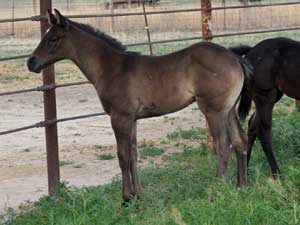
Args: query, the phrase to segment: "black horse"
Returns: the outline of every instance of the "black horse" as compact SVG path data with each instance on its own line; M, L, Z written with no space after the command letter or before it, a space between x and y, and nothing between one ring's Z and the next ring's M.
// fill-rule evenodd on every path
M229 48L235 53L246 58L253 65L254 71L254 76L250 88L243 90L239 112L240 118L244 120L250 111L252 99L254 102L256 107L256 111L251 117L248 124L248 166L250 158L252 147L257 136L260 141L264 151L270 165L273 176L280 173L273 151L272 144L272 113L274 105L285 94L289 97L300 100L300 42L286 38L275 38L262 41L253 47L245 46L235 47Z

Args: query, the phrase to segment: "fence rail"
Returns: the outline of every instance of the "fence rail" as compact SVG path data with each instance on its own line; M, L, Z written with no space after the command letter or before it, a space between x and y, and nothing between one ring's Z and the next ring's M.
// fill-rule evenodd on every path
M100 112L102 113L95 113L83 115L71 117L67 117L65 118L48 120L39 122L32 125L30 125L22 127L0 132L0 136L14 133L18 132L35 128L40 128L48 126L54 124L58 123L63 122L74 120L82 119L92 117L108 115L104 112Z
M117 17L138 16L143 16L144 14L149 15L161 14L180 13L195 12L199 11L200 12L204 10L200 7L198 8L187 9L167 10L147 11L146 13L142 12L126 13L117 13L95 14L87 14L73 15L69 15L66 17L73 19L87 18L108 17ZM300 4L299 0L294 2L273 3L265 4L246 5L236 6L229 6L211 7L212 12L213 11L218 10L241 9L254 8L271 7L282 6L294 5L298 5ZM1 18L0 23L19 22L30 21L34 21L47 20L47 17L38 15L36 16L19 18L11 19L2 19Z
M185 9L167 10L149 11L129 13L118 13L96 14L91 14L69 15L66 17L76 19L83 18L111 17L143 16L161 14L183 13L192 12L200 12L205 9L199 8L193 8L191 9ZM254 8L271 7L279 6L300 5L300 1L295 1L293 2L274 3L264 4L245 5L237 6L231 6L211 7L211 11L219 10L240 9ZM267 33L283 31L289 31L296 30L300 29L300 27L293 27L278 29L269 29L241 32L237 32L222 34L213 35L212 38L215 38L244 35L251 34ZM204 38L201 36L195 36L193 37L171 39L163 40L132 43L127 44L128 47L133 47L137 46L161 44L173 42L187 41L196 40L200 40ZM46 16L37 15L37 16L28 17L11 19L1 19L0 23L5 23L27 21L38 21L47 20ZM5 57L0 58L0 62L3 61L13 60L17 59L28 58L31 54L24 54L24 55Z
M74 82L61 84L57 84L45 85L39 86L34 88L24 89L14 91L4 92L0 93L0 97L3 96L13 95L23 93L33 92L38 91L47 91L52 90L58 88L66 87L75 86L86 84L90 84L90 82L86 81L83 81L79 82Z
M256 34L268 33L286 31L300 30L300 26L295 26L297 27L293 27L278 29L268 29L252 31L240 32L226 33L222 34L218 34L210 36L212 38L217 38L234 36L238 36ZM148 45L150 44L152 45L170 43L174 42L187 41L198 40L202 40L205 38L202 36L195 36L193 37L181 38L171 39L156 41L151 41L128 44L127 45L128 47L132 47ZM25 54L27 55L14 56L10 57L0 58L0 62L2 61L6 61L18 59L27 58L31 56L31 54ZM1 92L0 95L1 97Z

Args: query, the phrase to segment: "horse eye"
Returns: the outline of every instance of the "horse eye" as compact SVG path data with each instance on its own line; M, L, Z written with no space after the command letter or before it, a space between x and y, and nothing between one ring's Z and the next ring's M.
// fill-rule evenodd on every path
M58 38L57 37L53 37L49 39L50 44L51 43L54 43L58 41Z

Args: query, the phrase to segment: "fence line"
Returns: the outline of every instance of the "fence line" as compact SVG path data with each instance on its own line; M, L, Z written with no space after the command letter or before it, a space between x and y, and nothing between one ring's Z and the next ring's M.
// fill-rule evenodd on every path
M90 84L90 82L88 81L82 81L78 82L74 82L61 84L57 84L45 85L39 86L35 88L23 89L14 91L4 92L0 93L0 97L3 96L13 95L16 94L32 92L39 91L47 91L52 90L58 88L73 86L76 86L86 84Z
M0 136L14 133L30 129L36 128L40 128L48 126L54 124L68 121L75 120L92 117L108 115L104 112L100 112L102 113L95 113L83 115L71 117L69 117L58 119L47 120L36 123L32 125L22 127L0 132Z
M300 4L299 0L294 2L278 3L260 4L262 5L255 4L257 5L252 5L232 6L228 6L212 7L211 10L213 11L218 10L239 9L255 8L270 7L282 6L295 5ZM87 14L73 15L69 15L66 17L76 19L85 18L106 17L117 17L138 16L143 16L144 14L143 12L136 12L132 13L118 13L96 14ZM170 10L148 11L145 14L148 15L163 14L178 13L195 12L199 11L199 12L203 11L203 9L199 7L200 8L184 9ZM17 22L28 21L36 21L47 20L47 17L38 15L38 16L27 17L11 19L2 19L1 18L0 23Z
M30 57L31 54L26 54L24 55L15 56L7 57L0 58L0 63L2 61L6 61L19 59L26 58Z
M300 30L300 26L296 26L296 27L283 28L279 29L270 29L251 31L241 32L237 32L221 34L212 35L211 37L213 38L217 38L235 36L240 36L250 34L255 34L270 33L274 32L287 31ZM131 47L147 45L152 44L150 45L161 44L170 43L174 42L187 41L197 40L201 40L205 39L201 36L194 36L194 37L172 39L170 39L158 41L142 42L137 43L127 44L127 47ZM0 58L0 62L3 61L13 60L18 59L27 58L31 56L31 54L28 54L24 55L16 56Z

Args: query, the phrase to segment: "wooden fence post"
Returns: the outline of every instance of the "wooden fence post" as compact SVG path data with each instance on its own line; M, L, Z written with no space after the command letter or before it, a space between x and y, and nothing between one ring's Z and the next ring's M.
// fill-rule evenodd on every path
M151 39L150 28L149 28L147 16L145 6L144 0L142 1L143 15L144 13L145 28L147 35L149 49L150 55L153 55L152 45L151 43Z
M15 34L15 21L14 23L15 15L15 0L12 0L12 26L11 35L14 36Z
M226 12L226 8L225 10L226 4L226 0L222 0L222 7L224 7L223 14L223 31L226 31L227 30L227 26L226 17L227 19Z
M67 9L69 12L70 8L70 0L67 0ZM97 4L96 2L96 6L97 8Z
M201 0L201 5L202 11L201 9L202 27L202 35L205 41L211 41L212 39L211 22L212 18L211 1L212 0ZM206 128L207 148L208 152L214 152L214 146L213 139L208 125L206 122Z
M33 8L33 12L35 16L36 15L38 14L38 4L37 0L33 0L32 4Z
M110 11L112 15L111 18L111 32L113 33L115 29L115 19L113 15L114 13L114 1L112 0L110 0Z
M56 123L45 126L45 135L46 141L47 161L48 183L48 190L50 195L55 195L57 189L60 181L59 162L58 141L57 128L57 124ZM45 121L52 120L57 118L56 107L56 100L55 89L51 89L53 90L44 91L44 109ZM50 66L43 70L43 85L49 85L55 83L55 79L54 66ZM52 10L52 0L40 0L40 14L45 16L48 9ZM48 21L41 20L41 34L43 38L43 36L49 27Z

